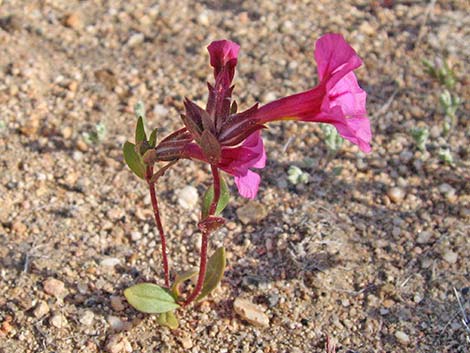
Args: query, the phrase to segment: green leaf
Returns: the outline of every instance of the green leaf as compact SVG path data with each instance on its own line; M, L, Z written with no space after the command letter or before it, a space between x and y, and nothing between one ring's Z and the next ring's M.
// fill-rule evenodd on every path
M223 276L226 265L225 249L226 248L222 247L217 249L208 261L206 271L203 287L200 294L197 299L198 301L202 299L212 292L217 286L220 282Z
M139 177L143 179L145 179L145 169L146 169L141 157L135 150L135 145L129 142L126 142L123 147L123 152L125 161L131 170Z
M230 198L230 192L224 179L220 176L220 195L217 207L216 208L215 215L218 215L224 210L228 203ZM203 197L202 206L202 218L204 219L208 217L211 203L212 203L214 196L214 188L212 184L206 191Z
M177 298L180 296L179 290L179 286L185 281L190 279L198 274L198 270L194 269L192 269L179 274L177 274L173 284L171 288L171 292L174 297Z
M135 143L137 144L146 140L146 136L144 124L142 115L140 116L137 121L137 123L135 133Z
M158 318L158 323L163 326L166 326L172 330L178 328L179 325L178 320L174 312L170 311L165 313L161 313Z
M141 283L128 288L123 292L129 304L137 310L146 313L165 313L173 310L179 307L174 298L168 291L152 283Z
M148 141L150 146L153 148L155 147L157 140L157 128L155 128L151 133Z

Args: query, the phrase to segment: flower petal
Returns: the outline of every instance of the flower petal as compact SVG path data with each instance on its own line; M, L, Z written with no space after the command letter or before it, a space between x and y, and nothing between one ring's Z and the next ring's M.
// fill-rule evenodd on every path
M353 117L364 116L367 114L366 109L366 93L363 89L359 87L357 80L353 72L350 72L337 82L335 86L330 89L322 104L322 110L327 110L334 106L341 106L343 112L346 116Z
M233 68L235 67L240 47L237 43L227 40L219 40L217 41L213 41L207 48L209 52L210 56L210 64L214 69L214 77L217 78L218 74L222 71L223 67L229 63L229 61L234 60L233 64Z
M257 131L249 136L242 145L243 146L251 150L251 152L255 154L256 157L251 160L249 167L256 168L260 169L265 167L266 163L266 155L263 141L261 137L261 131Z
M318 66L317 68L320 80L328 80L329 87L327 87L327 90L332 87L342 78L348 73L362 65L362 62L352 47L347 43L342 35L330 33L321 37L316 43L314 56Z
M260 181L261 179L259 175L249 170L248 169L246 174L242 176L235 176L235 183L241 196L249 199L253 199L256 197L259 187Z
M371 139L371 132L369 119L365 117L345 117L343 112L340 106L335 106L328 112L323 112L315 117L315 122L329 123L334 125L342 137L359 146L359 147L363 152L368 153L371 151L370 143Z

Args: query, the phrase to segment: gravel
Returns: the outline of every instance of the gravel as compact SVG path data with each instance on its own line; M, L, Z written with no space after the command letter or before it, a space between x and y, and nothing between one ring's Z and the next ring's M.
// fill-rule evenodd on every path
M0 352L155 352L325 352L326 337L337 344L336 352L468 352L468 336L454 291L455 287L468 316L469 241L470 200L469 157L470 66L468 1L295 1L291 2L249 1L45 1L0 1L0 299ZM121 148L126 139L133 140L133 104L142 99L147 107L147 128L159 127L159 139L181 126L184 96L204 104L207 94L206 81L213 79L205 46L215 39L230 38L241 45L233 95L241 109L310 88L318 81L313 55L314 41L326 32L341 32L365 62L357 72L359 83L367 92L373 135L373 153L365 155L347 141L333 159L327 151L318 124L280 122L263 131L268 159L256 201L239 198L231 177L226 178L233 195L224 213L228 225L210 237L210 251L225 245L228 265L221 286L202 303L176 312L181 326L173 331L158 325L156 315L139 314L126 303L122 290L141 281L163 283L160 244L145 183L133 176L124 166ZM200 235L197 230L200 197L210 183L210 172L200 162L180 161L160 179L157 190L167 237L172 275L196 266ZM456 72L456 84L450 91L464 100L457 113L459 124L444 137L442 110L438 99L444 88L424 70L422 59L446 61ZM425 152L418 149L409 132L419 126L430 131ZM309 183L295 186L286 181L291 165L309 174ZM246 299L262 326L253 325L233 308ZM450 149L455 163L446 165L438 156L440 149ZM105 126L105 134L95 141L88 138L99 126ZM180 207L181 190L183 195L188 208Z

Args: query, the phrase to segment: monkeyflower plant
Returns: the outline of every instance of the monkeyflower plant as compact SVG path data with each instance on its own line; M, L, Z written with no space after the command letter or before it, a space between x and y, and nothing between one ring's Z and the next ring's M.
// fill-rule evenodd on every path
M316 42L314 54L317 65L319 83L311 89L279 99L262 106L257 104L239 113L236 101L232 100L234 74L240 48L238 44L227 40L213 41L208 48L214 79L213 83L208 83L208 98L206 106L201 107L186 97L184 104L185 110L181 115L182 127L167 136L157 143L157 129L147 136L144 125L144 111L141 105L136 106L137 123L134 143L126 142L123 148L125 161L133 172L147 183L149 190L157 228L160 236L165 287L150 283L141 283L126 289L124 293L130 305L142 312L159 314L159 322L171 328L177 327L178 322L174 313L176 309L185 307L204 298L217 286L222 277L225 265L225 248L217 249L208 260L207 251L210 234L224 225L224 219L220 214L229 202L229 189L221 172L231 175L240 195L253 200L257 194L261 178L254 170L264 168L266 164L266 155L261 132L271 122L290 120L331 124L343 138L355 144L366 153L370 151L371 132L366 110L366 93L358 84L354 71L363 63L356 53L340 34L326 34ZM212 181L203 198L200 220L198 224L201 236L199 268L171 276L167 258L166 239L162 224L155 187L162 175L180 159L196 160L209 165L212 173ZM181 283L195 277L196 283L190 292L184 295L180 291Z

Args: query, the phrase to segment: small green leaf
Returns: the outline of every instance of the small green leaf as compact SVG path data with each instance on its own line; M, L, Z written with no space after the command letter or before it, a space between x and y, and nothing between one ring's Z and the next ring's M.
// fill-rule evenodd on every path
M165 326L173 330L174 329L178 328L179 325L178 320L174 312L170 311L165 313L161 313L158 318L158 323L163 326Z
M220 195L217 207L216 208L215 215L218 215L224 210L228 203L230 198L230 192L224 179L220 176ZM212 184L206 191L203 197L202 206L202 218L204 219L208 217L211 203L212 203L214 196L214 188Z
M153 148L155 147L157 140L157 128L155 128L151 133L148 141L150 146Z
M180 294L179 291L179 286L185 281L190 279L198 274L198 270L194 269L192 269L179 274L177 274L173 284L171 288L171 292L174 297L178 298Z
M146 313L166 313L179 307L174 298L168 291L152 283L141 283L128 288L123 292L129 304L137 310Z
M200 294L197 299L198 301L202 299L212 292L217 286L220 282L223 276L226 265L225 249L226 248L222 247L217 249L208 261L207 266L206 273L202 289Z
M135 133L135 143L137 144L146 140L146 136L143 118L144 117L140 116L137 121Z
M143 162L141 157L139 156L135 150L135 145L129 142L126 142L123 147L123 150L124 158L127 164L132 171L139 177L143 179L145 178L145 166Z

